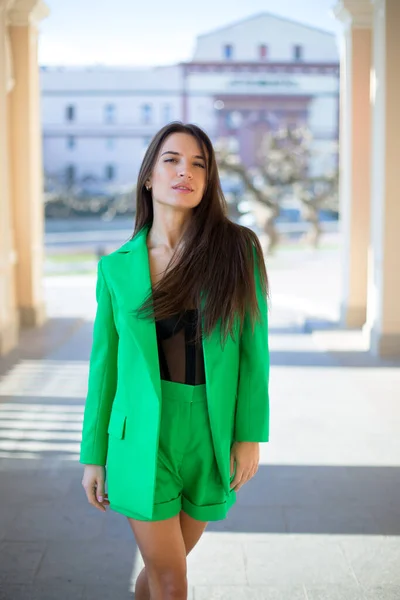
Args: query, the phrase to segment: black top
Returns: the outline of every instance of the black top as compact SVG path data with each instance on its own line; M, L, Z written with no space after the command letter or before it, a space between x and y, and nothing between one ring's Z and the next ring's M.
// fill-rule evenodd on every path
M185 383L191 385L205 384L205 375L203 350L201 341L194 342L197 326L198 312L195 308L191 310L187 310L167 318L156 321L156 328L161 379L179 383Z

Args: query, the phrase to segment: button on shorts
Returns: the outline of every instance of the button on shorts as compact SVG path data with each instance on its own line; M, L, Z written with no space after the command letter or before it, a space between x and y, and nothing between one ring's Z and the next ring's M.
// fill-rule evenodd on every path
M228 495L224 490L215 457L209 419L205 384L195 386L161 380L162 405L153 517L149 519L139 515L129 514L131 518L144 521L165 520L178 514L182 510L194 519L202 521L212 521L224 519L236 499L236 493L233 489Z

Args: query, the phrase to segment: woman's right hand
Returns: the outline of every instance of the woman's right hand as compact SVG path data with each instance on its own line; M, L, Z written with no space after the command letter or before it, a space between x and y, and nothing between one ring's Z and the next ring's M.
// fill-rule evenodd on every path
M84 472L82 482L82 486L84 487L88 501L92 505L103 512L106 512L106 505L109 505L108 497L105 493L105 467L98 465L89 465L84 466Z

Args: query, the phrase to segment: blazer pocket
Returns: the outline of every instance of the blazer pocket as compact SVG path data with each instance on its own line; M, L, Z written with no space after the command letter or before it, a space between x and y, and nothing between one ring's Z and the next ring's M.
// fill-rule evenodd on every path
M126 415L123 413L115 409L113 409L111 413L110 419L108 427L108 434L113 436L119 439L124 439L126 420Z

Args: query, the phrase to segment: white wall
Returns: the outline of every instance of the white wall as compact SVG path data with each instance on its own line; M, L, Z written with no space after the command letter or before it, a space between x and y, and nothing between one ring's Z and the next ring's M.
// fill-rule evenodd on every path
M114 182L123 184L132 182L136 177L143 155L143 150L153 135L168 121L181 119L182 104L180 95L181 67L167 67L158 69L137 70L72 68L64 69L49 69L41 71L42 100L41 104L43 131L44 165L47 173L64 173L68 164L75 164L78 178L88 173L104 178L106 164L116 165L116 177ZM147 124L143 123L142 107L145 103L152 106L151 121ZM108 103L115 106L115 118L113 123L107 123L105 107ZM75 106L75 119L69 122L66 117L67 105ZM67 142L71 135L75 140L75 148L69 148ZM113 138L113 148L108 147L107 138ZM166 105L169 109L166 115Z
M210 136L212 136L215 128L215 115L214 102L212 97L204 95L197 96L189 96L187 102L187 121L194 123L205 129L206 133Z
M224 44L232 44L234 48L233 60L248 61L258 60L258 46L265 43L268 47L268 60L273 61L293 61L293 46L296 44L304 46L304 60L310 62L334 62L338 60L338 51L334 34L316 29L285 19L266 14L244 20L238 23L198 37L193 59L195 61L213 61L224 60L223 49Z
M112 125L107 123L105 117L105 107L109 104L115 105L115 125L123 125L142 126L142 105L151 104L153 117L151 125L158 127L165 122L164 117L164 108L167 104L170 109L170 121L180 117L181 109L181 98L169 94L153 96L142 94L138 94L127 97L122 97L111 92L107 95L86 96L69 93L58 96L50 96L44 93L42 97L42 118L44 127L55 125L62 125L71 129L75 126L89 125L103 126L112 131ZM74 105L76 117L73 122L66 120L66 109L68 105Z
M175 92L180 89L181 81L181 69L178 64L168 67L159 67L138 69L134 68L104 67L42 67L40 73L42 91L63 92L67 90L91 91L118 90L132 91L143 90L147 92L154 92L162 90L166 92Z
M322 96L315 96L310 103L308 124L314 135L318 137L323 136L337 136L338 132L338 98L334 96L328 95Z
M144 138L123 138L115 139L115 147L111 149L107 147L106 139L98 137L79 137L76 141L76 147L72 149L68 148L64 137L46 137L43 146L45 170L49 175L63 175L67 165L74 165L78 178L87 175L91 175L104 180L106 165L114 165L116 172L115 182L123 184L133 182L137 175L137 170L143 156L145 145Z
M45 171L48 175L63 176L68 165L74 165L78 178L89 175L105 180L106 165L114 165L117 174L113 183L126 184L134 182L147 145L146 137L126 138L115 138L115 145L113 149L108 148L106 138L96 137L76 137L76 147L72 149L68 148L66 143L67 137L45 137L43 147Z

